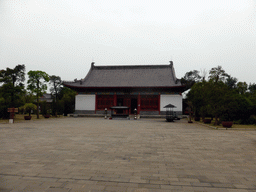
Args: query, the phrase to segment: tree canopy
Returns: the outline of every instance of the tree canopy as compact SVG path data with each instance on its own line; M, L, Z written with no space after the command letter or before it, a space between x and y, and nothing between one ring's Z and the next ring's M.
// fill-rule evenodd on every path
M256 101L256 84L250 84L248 88L247 82L238 82L237 78L229 76L221 66L218 66L211 69L209 73L209 77L208 81L199 81L194 83L187 95L187 100L192 102L195 117L201 115L203 119L206 116L210 116L215 119L215 124L218 124L222 120L235 120L244 123L248 122L252 115L255 115Z
M53 75L49 77L50 83L51 85L52 83L52 87L50 89L51 93L55 96L55 100L57 100L59 92L60 92L62 84L61 77Z
M8 117L7 108L12 107L18 107L23 104L21 102L21 97L25 90L24 91L24 86L23 82L25 81L25 65L17 65L15 68L11 69L12 68L7 68L0 71L0 96L2 103L0 107L0 117Z
M47 107L47 111L51 112L53 116L54 115L66 114L74 112L75 98L76 92L66 87L63 87L62 84L61 77L54 75L49 76L46 72L41 71L37 70L28 72L27 87L26 90L24 84L25 80L25 64L18 65L13 68L8 68L0 70L0 118L8 118L9 116L7 109L11 107L18 107L22 110L24 106L28 106L32 103L37 104L36 113L39 118L39 108L41 113L42 113L43 102L38 99L47 91L47 84L50 80L50 87L51 95L53 100L52 103L48 103L45 107Z
M212 68L209 73L209 80L214 82L223 81L228 77L228 75L225 71L221 66L217 66L217 67Z
M181 82L184 86L185 84L185 89L187 90L191 88L195 83L200 81L203 78L199 75L199 71L195 70L191 71L190 71L185 74L183 78L181 78Z
M0 82L1 82L6 84L11 83L14 87L16 83L23 83L25 80L25 66L24 64L22 65L17 65L14 69L8 68L5 70L1 70L0 73Z
M36 95L37 103L37 118L39 118L39 97L43 95L43 93L45 93L47 89L47 84L45 83L49 82L49 76L46 72L40 71L29 71L28 74L29 78L27 82L28 84L28 90L29 90Z

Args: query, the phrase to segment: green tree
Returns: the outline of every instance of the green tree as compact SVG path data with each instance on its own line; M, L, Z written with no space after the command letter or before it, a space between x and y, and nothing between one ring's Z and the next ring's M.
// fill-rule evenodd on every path
M37 106L35 104L31 103L26 103L24 106L20 107L20 110L24 110L25 115L27 113L29 113L29 116L31 116L31 112L32 110L36 110L37 108Z
M27 82L28 84L28 90L29 90L36 95L37 107L37 119L39 119L39 97L43 95L43 93L45 93L47 89L47 85L46 82L49 82L49 75L46 73L42 71L29 71L28 74L29 78Z
M61 110L62 109L65 116L69 113L73 113L74 112L75 104L75 97L77 93L77 92L74 91L69 88L65 87L63 87L60 92L60 97L61 99L58 103L59 110ZM61 106L60 104L61 102Z
M8 68L5 69L7 70L1 70L0 73L0 82L2 83L6 83L4 84L11 83L14 87L16 83L23 82L25 81L25 66L24 64L22 65L17 65L14 69Z
M218 124L219 122L218 120L221 114L223 105L221 105L222 97L223 96L225 91L223 90L225 89L224 84L223 82L214 82L210 81L208 82L207 83L207 89L205 89L206 93L205 95L206 97L206 105L207 113L211 115L211 116L215 118L215 124Z
M7 108L5 104L6 103L4 98L0 96L0 118L8 118L8 114L9 115L7 112Z
M231 121L236 120L244 124L249 122L251 116L255 110L256 102L256 98L252 95L248 98L246 94L239 93L236 89L232 89L226 84L221 81L217 82L218 83L211 81L207 82L202 82L194 84L189 93L187 94L188 98L192 103L196 114L199 110L199 114L203 117L206 113L210 115L215 118L215 125L221 122L219 120Z
M225 82L225 84L231 89L235 89L236 88L237 80L238 82L237 78L233 77L232 78L229 74Z
M195 82L190 90L187 95L187 100L192 102L194 112L195 115L200 114L203 119L206 114L211 116L215 118L215 124L217 124L222 120L235 120L241 123L250 123L255 122L255 119L250 116L255 115L256 107L256 84L250 84L249 88L246 82L237 82L237 78L232 77L226 74L222 67L218 66L219 67L212 68L209 74L209 81L205 81Z
M207 98L208 98L206 94L207 94L207 84L209 84L205 81L201 82L199 82L194 84L189 92L188 91L187 98L190 102L191 100L194 110L194 114L197 118L200 115L204 120L205 114L206 116L206 111L205 107L207 104Z
M22 65L17 65L14 69L8 68L5 70L1 70L0 75L0 83L2 83L4 87L5 86L3 90L2 91L6 93L6 97L7 95L10 97L11 101L10 105L12 106L10 107L16 107L17 105L17 101L19 100L19 96L24 90L24 86L23 82L25 81L25 66L24 64Z
M204 118L206 114L210 115L215 118L215 124L219 124L219 119L223 114L224 111L229 109L226 104L229 102L230 95L232 92L228 87L228 86L221 81L216 82L210 81L206 82L205 80L205 82L201 82L194 84L189 93L187 94L188 98L192 103L194 107L195 113L195 115L200 114L204 120Z
M248 89L250 93L251 94L252 94L256 93L256 84L255 83L251 84L250 82Z
M17 65L14 69L8 68L5 69L7 70L1 70L0 73L0 98L4 99L1 101L5 101L1 104L1 109L0 118L5 117L3 118L8 118L9 114L7 112L7 108L14 107L18 107L24 104L23 102L22 104L21 96L23 95L24 91L24 86L23 82L25 81L25 65Z
M209 73L209 80L215 82L215 83L221 81L223 81L224 83L225 80L229 75L226 73L225 72L224 68L223 70L221 66L217 66L217 67L212 68Z
M237 85L237 90L239 94L245 94L247 90L248 86L246 82L238 82Z
M233 111L237 112L235 114L235 120L240 120L240 123L244 124L248 124L249 123L248 121L251 115L253 115L254 110L254 106L252 100L251 100L245 96L247 95L236 94L234 97L235 103L236 106L237 104L236 110Z
M52 115L58 116L56 115L59 113L61 112L59 111L63 111L61 107L59 107L59 104L61 104L61 102L59 102L60 97L59 94L62 88L62 84L61 77L53 75L51 76L50 77L50 83L52 86L50 89L51 92L54 97L52 104Z
M50 83L51 85L52 83L52 88L51 86L50 90L52 94L53 95L54 95L56 102L58 97L58 96L61 89L62 84L61 77L53 75L49 77Z
M200 81L203 78L199 75L199 71L195 70L191 71L190 71L185 74L183 78L181 78L181 83L187 87L185 89L187 90L191 88L195 83Z

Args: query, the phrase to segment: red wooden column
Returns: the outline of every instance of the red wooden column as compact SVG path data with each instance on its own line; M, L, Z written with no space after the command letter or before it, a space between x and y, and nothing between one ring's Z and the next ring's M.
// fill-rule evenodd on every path
M117 96L115 92L114 95L114 106L117 106Z
M140 114L141 106L141 97L139 92L138 96L138 100L137 103L138 101L138 105L137 108L138 106L137 110L137 114Z

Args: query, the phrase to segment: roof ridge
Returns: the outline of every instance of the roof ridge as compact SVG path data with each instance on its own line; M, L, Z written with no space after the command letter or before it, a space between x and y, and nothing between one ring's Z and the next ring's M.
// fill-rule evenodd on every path
M93 69L93 70L96 69L124 69L124 68L128 69L131 68L129 69L136 68L168 68L172 66L168 65L111 65L95 66L94 64Z

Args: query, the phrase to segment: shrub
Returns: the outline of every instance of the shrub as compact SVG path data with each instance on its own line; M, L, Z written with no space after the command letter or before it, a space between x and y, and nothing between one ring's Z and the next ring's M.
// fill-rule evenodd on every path
M31 114L31 110L37 110L37 106L35 104L31 103L26 103L24 106L20 107L20 110L24 110L25 113L29 113L29 117Z

